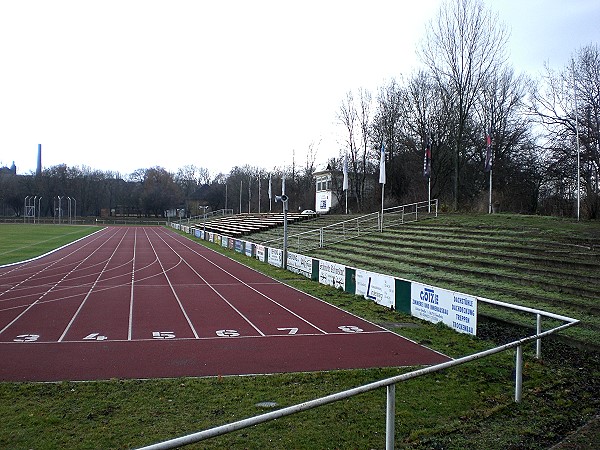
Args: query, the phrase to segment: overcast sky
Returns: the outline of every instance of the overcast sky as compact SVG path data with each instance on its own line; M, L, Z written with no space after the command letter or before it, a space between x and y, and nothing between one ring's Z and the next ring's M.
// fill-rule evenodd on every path
M43 167L61 164L130 173L136 169L161 166L172 172L189 163L206 168L214 175L247 164L269 170L291 164L293 153L297 164L304 164L309 144L317 150L317 164L339 154L337 111L347 92L363 87L374 93L390 79L409 74L420 66L414 50L424 35L426 23L435 16L442 0L292 1L233 0L229 1L77 0L0 0L0 166L15 163L20 174L36 171L37 146L42 143ZM584 45L600 42L600 1L594 0L485 0L510 30L509 62L517 71L538 77L545 62L557 70L565 66L574 52Z

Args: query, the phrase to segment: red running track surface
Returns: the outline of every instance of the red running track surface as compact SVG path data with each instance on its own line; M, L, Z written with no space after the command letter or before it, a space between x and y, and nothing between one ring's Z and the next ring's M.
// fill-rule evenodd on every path
M60 250L30 262L0 268L0 381L42 381L234 375L437 364L449 358L272 279L167 229L148 227L109 227Z

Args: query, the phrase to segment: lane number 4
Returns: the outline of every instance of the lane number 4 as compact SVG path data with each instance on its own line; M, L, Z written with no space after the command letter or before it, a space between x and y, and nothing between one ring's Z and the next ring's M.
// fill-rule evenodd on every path
M100 335L100 333L92 333L83 338L85 340L95 340L100 341L108 339L106 336Z

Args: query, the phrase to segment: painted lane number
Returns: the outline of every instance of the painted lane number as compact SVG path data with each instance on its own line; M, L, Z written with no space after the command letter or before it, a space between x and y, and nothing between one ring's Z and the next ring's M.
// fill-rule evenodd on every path
M289 336L290 335L294 335L298 332L298 328L294 327L290 327L292 328L276 328L280 331L288 331Z
M220 337L235 337L240 336L240 333L236 330L218 330L217 332L216 330L216 335Z
M99 334L101 333L92 333L82 339L87 340L95 340L100 341L105 340L108 338L105 336Z
M337 327L342 331L346 332L347 333L359 333L364 331L364 330L356 326L350 325L345 325L343 326L342 326Z
M166 331L158 332L160 331L156 331L152 333L152 337L155 339L172 339L176 337L175 333L171 331Z
M34 342L38 340L40 336L41 335L31 334L21 334L23 335L19 335L12 341L17 342Z

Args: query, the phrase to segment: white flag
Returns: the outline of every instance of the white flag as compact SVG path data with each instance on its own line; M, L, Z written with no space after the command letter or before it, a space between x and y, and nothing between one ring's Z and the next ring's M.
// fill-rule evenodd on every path
M344 174L343 183L343 189L344 191L348 190L348 161L347 154L345 154L345 156L343 166L343 176Z
M382 141L380 160L380 167L379 182L380 184L384 184L386 183L385 162L385 149L384 144Z

